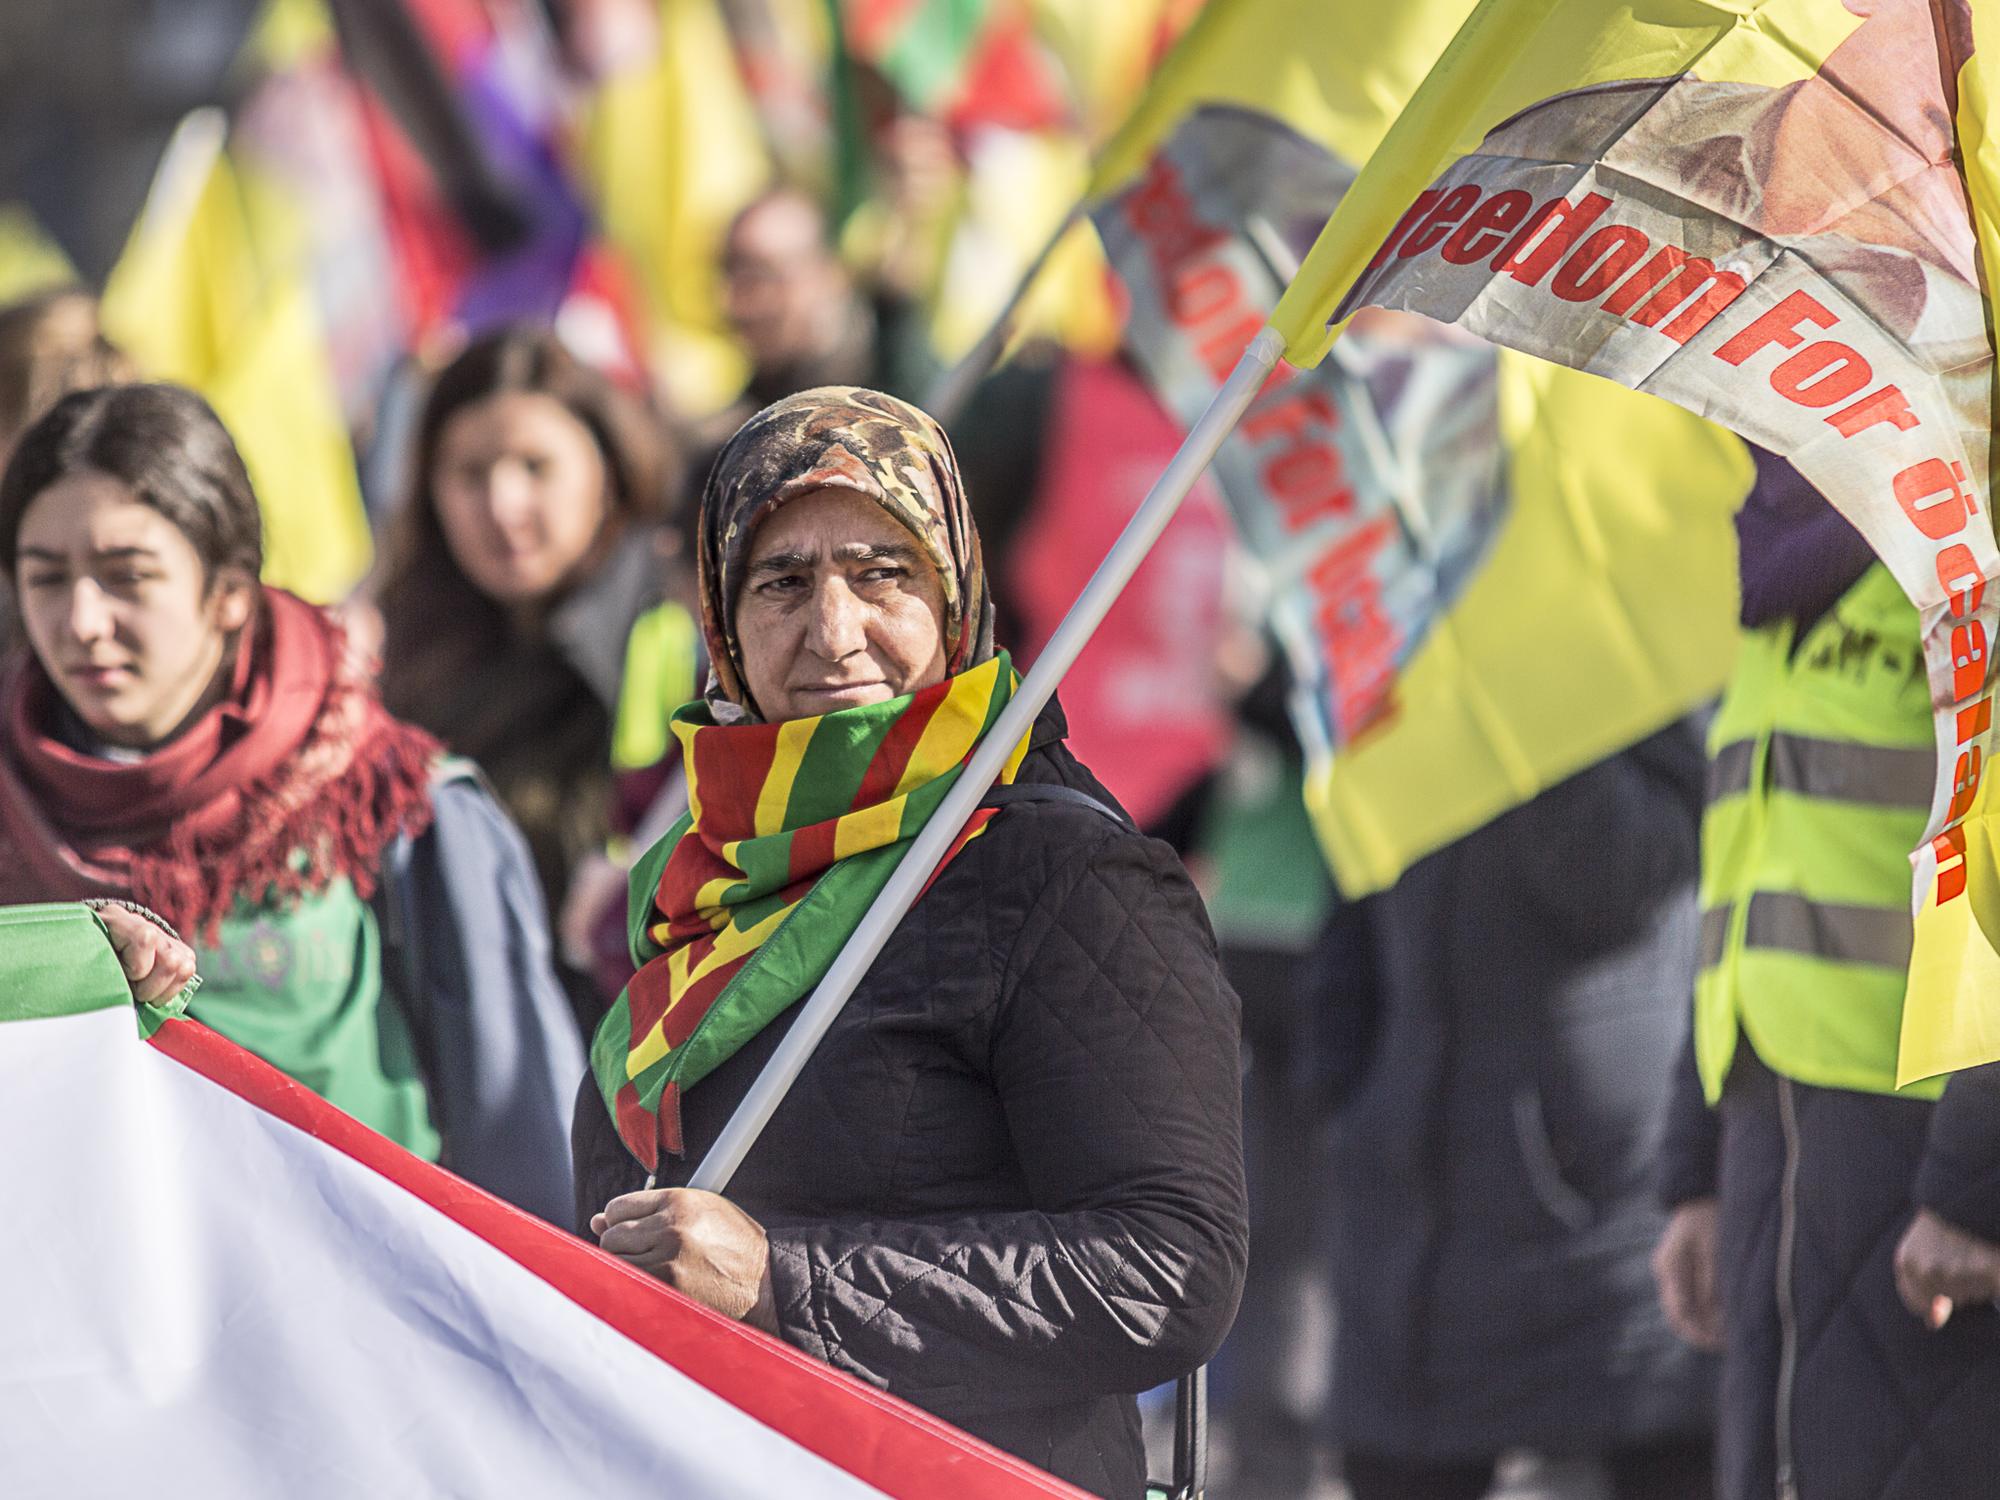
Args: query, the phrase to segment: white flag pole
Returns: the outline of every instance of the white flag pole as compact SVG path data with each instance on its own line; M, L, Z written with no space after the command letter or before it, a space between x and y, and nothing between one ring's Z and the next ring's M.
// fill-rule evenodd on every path
M690 1181L692 1187L722 1193L824 1035L997 777L1008 756L1031 727L1064 676L1276 365L1285 340L1268 326L1256 336L1106 556L1006 706L804 1006L764 1070Z
M1075 203L1021 275L1008 298L985 333L961 359L932 383L920 405L942 426L950 429L979 383L997 363L1011 333L1014 319L1045 265L1084 212L1085 202Z

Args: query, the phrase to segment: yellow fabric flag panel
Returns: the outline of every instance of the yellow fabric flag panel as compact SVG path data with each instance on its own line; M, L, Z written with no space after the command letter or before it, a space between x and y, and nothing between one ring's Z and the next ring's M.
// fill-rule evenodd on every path
M770 182L773 166L717 0L658 0L656 47L605 83L590 99L581 134L581 155L603 231L637 270L651 325L656 332L655 367L668 386L697 410L719 408L740 386L747 370L726 334L716 262L729 220Z
M1739 441L1673 406L1403 315L1373 314L1335 360L1272 381L1216 457L1216 473L1266 592L1265 606L1300 687L1292 714L1309 752L1308 802L1341 889L1356 896L1391 885L1411 863L1676 718L1720 689L1735 643L1733 511L1751 482L1748 457ZM1162 68L1151 93L1097 165L1093 218L1133 302L1126 344L1170 409L1192 423L1272 308L1301 255L1468 10L1472 0L1414 0L1385 14L1281 0L1214 0Z
M1572 774L1656 731L1720 690L1736 641L1732 513L1753 477L1742 444L1705 422L1587 376L1502 351L1498 366L1500 430L1510 508L1489 556L1396 678L1383 720L1309 774L1306 798L1343 890L1358 895L1390 885L1409 865Z
M181 128L161 165L151 196L104 293L102 318L109 337L129 351L147 376L191 385L207 397L230 428L258 494L265 526L265 579L317 603L343 599L367 571L373 551L347 428L310 282L303 244L281 186L241 166L226 148L220 114L201 111Z

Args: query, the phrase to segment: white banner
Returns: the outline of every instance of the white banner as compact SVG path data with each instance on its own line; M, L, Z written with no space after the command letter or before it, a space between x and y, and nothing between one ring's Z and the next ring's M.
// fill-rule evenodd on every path
M798 1497L1075 1495L1074 1491L792 1351L695 1307L589 1248L392 1147L191 1021L171 1021L148 1046L126 1008L0 1024L0 1205L0 1493L26 1497L353 1500L357 1496Z

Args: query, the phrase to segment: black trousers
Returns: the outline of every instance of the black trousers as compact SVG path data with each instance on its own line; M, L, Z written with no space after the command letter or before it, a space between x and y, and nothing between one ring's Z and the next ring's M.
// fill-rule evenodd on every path
M1799 1500L1991 1500L2000 1495L2000 1314L1989 1308L1964 1308L1940 1333L1931 1333L1902 1306L1894 1285L1893 1254L1915 1211L1912 1190L1928 1139L1933 1106L1921 1100L1781 1083L1744 1041L1740 1046L1721 1102L1720 1271L1727 1340L1717 1421L1718 1500L1771 1500L1778 1492L1779 1442L1784 1441ZM1778 1276L1789 1206L1789 1276ZM1780 1385L1790 1388L1784 1422L1779 1421ZM1794 1354L1784 1358L1789 1327ZM1787 1193L1788 1148L1794 1165ZM1780 1284L1790 1300L1781 1313Z

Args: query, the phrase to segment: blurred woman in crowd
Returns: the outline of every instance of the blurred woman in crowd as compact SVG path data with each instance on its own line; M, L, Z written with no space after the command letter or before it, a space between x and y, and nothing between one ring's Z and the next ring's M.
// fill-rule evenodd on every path
M137 378L129 360L101 331L96 300L78 288L63 288L30 296L0 308L0 467L4 465L21 433L62 396L75 390ZM0 655L14 644L13 611L4 607L9 594L8 582L0 579Z
M915 408L878 392L834 386L781 401L753 418L722 451L703 493L698 546L703 618L713 669L708 698L675 716L696 813L637 867L640 973L599 1032L576 1123L579 1220L604 1246L729 1316L745 1319L1099 1494L1137 1500L1145 1488L1136 1395L1210 1356L1233 1318L1246 1262L1236 999L1223 978L1199 898L1170 849L1141 835L1064 744L1065 720L1053 704L1021 739L976 826L893 935L722 1197L681 1187L788 1032L796 1010L1014 690L956 462L940 428Z
M126 385L72 393L25 432L0 482L0 558L15 586L27 640L0 684L0 903L111 897L142 903L195 941L204 981L190 1012L378 1131L536 1212L557 1214L569 1191L563 1115L583 1058L549 962L547 937L521 841L473 776L441 766L435 741L384 712L329 615L259 581L263 536L256 499L230 435L198 395L172 386Z
M609 829L612 733L625 647L636 620L661 600L672 543L664 526L672 491L671 464L661 426L641 403L569 354L549 331L522 328L491 333L474 342L439 375L418 424L413 491L390 539L379 596L384 626L382 689L387 706L479 763L528 839L550 911L561 911L577 862L603 848ZM581 1019L592 1024L605 1005L587 979L572 974L569 988Z
M101 331L96 300L81 289L67 288L38 294L0 308L0 465L29 425L68 392L135 378L131 362Z

